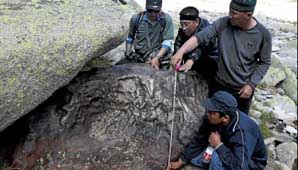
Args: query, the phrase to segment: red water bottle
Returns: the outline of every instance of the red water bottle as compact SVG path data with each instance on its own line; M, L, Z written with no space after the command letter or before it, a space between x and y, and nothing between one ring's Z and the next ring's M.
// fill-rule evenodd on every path
M208 163L209 163L212 157L212 154L214 150L214 148L210 146L208 146L205 151L203 155L203 162Z

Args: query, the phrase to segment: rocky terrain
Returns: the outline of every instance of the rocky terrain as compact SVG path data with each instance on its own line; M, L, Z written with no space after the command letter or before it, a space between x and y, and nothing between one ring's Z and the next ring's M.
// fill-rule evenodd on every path
M260 126L266 139L265 141L268 147L270 158L267 170L276 169L293 169L297 168L297 164L294 163L297 158L297 20L295 21L291 16L287 18L276 18L276 14L271 16L269 12L265 13L269 16L260 15L263 13L259 12L256 16L258 20L264 24L270 31L272 35L273 41L272 66L263 80L256 90L251 112L251 116ZM211 7L217 9L216 12L207 10L204 5L208 6L208 0L201 5L199 3L191 4L201 9L201 16L213 22L217 18L226 14L219 5ZM182 9L185 5L189 5L189 2L177 1L175 5L170 3L164 7L166 11L172 14L176 28L178 28L178 13L177 9ZM108 60L112 63L116 63L121 56L119 54L123 53L124 46L123 44L102 57ZM144 8L144 0L138 0L139 5Z
M79 0L75 1L67 0L0 0L0 38L0 101L0 132L15 121L29 112L53 94L59 88L67 84L82 68L90 59L103 54L117 46L123 41L126 33L128 21L134 10L130 6L108 0Z

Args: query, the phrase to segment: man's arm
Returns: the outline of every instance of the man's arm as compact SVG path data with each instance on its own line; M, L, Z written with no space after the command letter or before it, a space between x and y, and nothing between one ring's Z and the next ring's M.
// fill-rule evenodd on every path
M167 53L168 49L169 48L162 47L155 57L152 58L149 62L151 65L153 67L158 70L159 70L160 62L159 62L162 57Z
M260 56L255 70L251 77L250 81L247 83L254 88L255 88L258 83L259 85L259 83L265 75L269 68L271 64L271 59L272 43L272 39L271 35L269 31L264 29L263 32L264 32L264 36L263 41L261 46L259 56Z
M183 55L190 52L196 48L196 47L202 43L208 43L212 40L218 36L219 32L225 28L227 24L227 18L225 17L226 18L221 18L215 21L213 24L209 25L206 27L201 31L197 33L188 40L183 45L172 58L171 63L173 66L174 68L176 64L181 64L182 59Z
M126 57L130 55L131 55L132 51L132 46L134 39L136 31L135 21L137 16L138 18L138 15L135 15L131 17L129 24L129 31L126 41L125 51L125 55Z
M201 50L198 48L196 48L196 49L189 53L184 55L185 58L183 59L184 63L183 64L180 68L179 71L184 71L186 72L190 70L195 62L199 59L199 57L201 54Z
M238 130L236 130L234 135L229 139L229 147L227 147L225 143L223 143L218 146L213 146L216 147L216 151L218 154L223 164L227 169L232 170L248 169L249 160L248 155L247 147L248 147L243 136L242 131ZM252 147L254 146L253 142L251 142Z
M164 30L162 33L163 39L162 46L160 50L157 54L150 62L153 68L159 69L159 64L160 66L159 60L167 54L171 52L172 50L173 43L174 39L174 31L172 19L168 14L165 14L165 20L166 22Z
M199 40L194 36L192 36L189 40L184 43L182 47L178 50L172 58L171 61L171 66L172 64L175 69L176 64L181 64L183 57L183 55L189 52L190 52L196 48L199 44Z
M204 116L203 118L203 122L199 129L199 130L188 145L185 148L180 157L181 159L184 163L188 163L190 161L200 153L204 151L205 147L206 149L208 145L208 138L210 134L210 133L214 128L209 122L207 116Z
M252 93L257 85L262 80L269 68L271 64L271 59L272 43L272 39L270 34L269 31L265 30L264 31L264 36L263 43L262 43L259 55L259 60L257 61L257 65L255 70L252 75L250 80L248 81L246 85L243 86L239 92L241 98L247 98L251 97Z
M257 143L253 153L252 156L251 160L249 164L249 168L252 170L261 170L265 169L266 165L267 165L267 161L268 157L265 143L261 132L258 129L258 134Z
M182 33L183 35L181 28L178 30L178 33L175 39L174 46L174 55L176 53L183 44L184 43L182 39Z
M174 40L174 28L172 19L170 15L166 14L165 15L165 22L166 22L164 30L162 33L163 39L162 46L160 53L157 55L160 55L162 57L167 53L170 53L172 51ZM161 52L163 51L162 49L166 49L166 53L163 53Z

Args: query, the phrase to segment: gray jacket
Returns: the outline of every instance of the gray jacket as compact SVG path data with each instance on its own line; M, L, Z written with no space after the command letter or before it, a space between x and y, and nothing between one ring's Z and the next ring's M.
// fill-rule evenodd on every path
M218 71L216 72L215 79L216 81L226 87L233 89L240 90L243 86L247 84L255 87L262 79L271 65L271 57L272 41L270 33L262 24L257 21L257 25L253 28L249 30L242 30L239 28L231 25L228 17L222 17L217 20L211 25L205 28L203 31L199 32L195 35L198 39L200 43L204 43L209 42L212 38L217 37L219 46Z

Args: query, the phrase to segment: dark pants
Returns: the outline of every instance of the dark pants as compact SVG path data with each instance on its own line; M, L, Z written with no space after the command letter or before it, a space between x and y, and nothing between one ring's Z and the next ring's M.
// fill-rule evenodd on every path
M198 74L202 75L204 79L206 79L208 81L213 79L217 70L217 63L216 59L212 58L207 55L202 55L194 64L193 68L192 69L196 70Z
M212 155L210 162L209 164L208 162L208 164L203 161L203 157L204 151L197 156L191 160L192 165L197 166L195 167L199 167L199 170L226 170L226 169L223 165L222 161L216 151L213 152Z
M216 81L213 79L208 83L209 89L208 96L211 97L215 92L220 91L224 91L228 92L233 95L236 99L238 103L238 109L243 112L247 114L248 116L250 109L250 108L252 101L253 93L255 92L252 93L251 97L246 99L247 98L240 98L239 91L240 90L236 90L228 88L220 84Z

